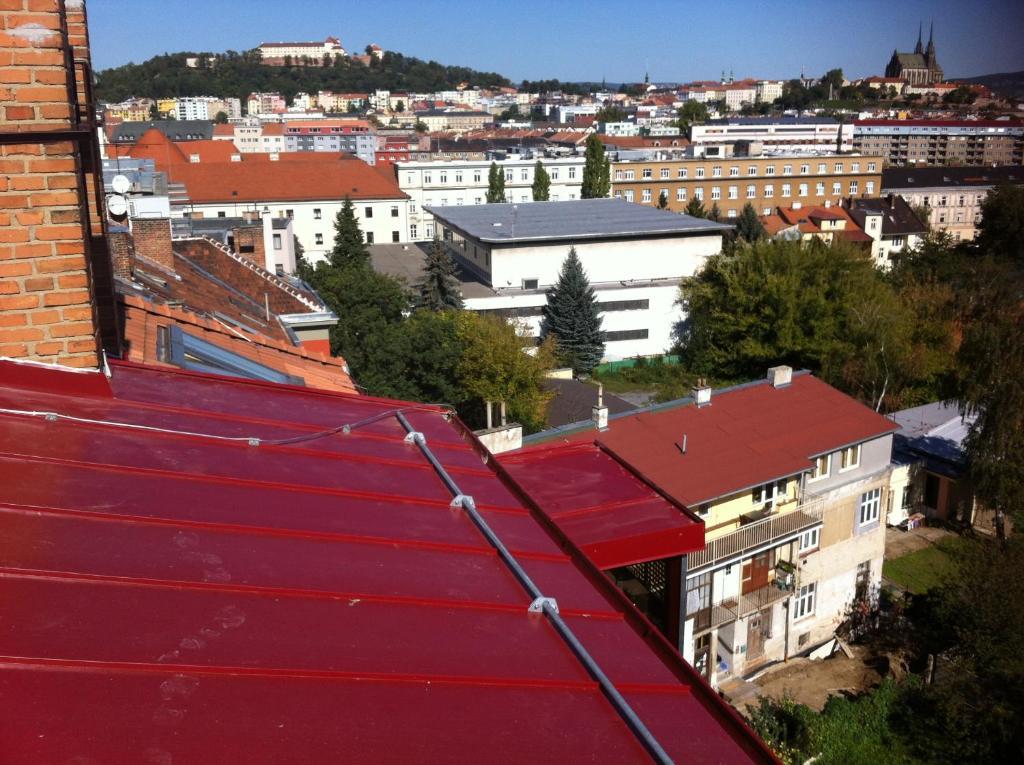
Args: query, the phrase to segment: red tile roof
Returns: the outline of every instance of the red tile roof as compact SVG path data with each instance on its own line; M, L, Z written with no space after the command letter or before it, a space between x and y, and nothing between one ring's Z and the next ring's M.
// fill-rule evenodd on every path
M710 406L699 408L684 401L674 405L621 415L610 419L609 428L595 437L592 430L553 436L562 440L593 440L666 494L689 508L812 468L812 457L892 432L898 427L891 421L811 375L795 373L790 385L776 389L765 381L713 393ZM686 434L687 450L684 456L678 445Z
M503 454L497 459L510 474L594 563L605 570L646 561L681 555L704 549L704 524L683 508L659 493L594 443L576 443Z
M129 295L123 295L119 298L124 308L123 331L128 360L155 366L163 366L158 353L158 328L176 325L193 336L282 373L300 378L310 387L337 392L357 393L349 374L344 359L308 351L287 341L275 339L261 334L251 334L188 310Z
M650 762L650 755L555 627L565 623L667 752L677 762L775 762L771 754L628 601L522 494L465 428L436 407L113 363L109 382L103 374L0 361L0 524L0 558L4 563L4 629L0 631L0 675L8 716L18 720L4 735L5 762L14 765L79 759L100 762L421 762ZM396 416L399 407L461 491L473 495L480 514L543 594L556 599L560 613L530 613L531 596L446 487ZM56 412L91 422L12 412Z

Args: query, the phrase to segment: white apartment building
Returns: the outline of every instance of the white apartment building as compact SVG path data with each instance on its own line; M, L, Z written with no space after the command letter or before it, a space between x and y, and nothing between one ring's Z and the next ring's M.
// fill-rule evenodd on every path
M636 122L622 121L624 122L610 122L602 123L602 132L610 136L623 137L640 136L640 125Z
M434 218L425 208L435 206L481 205L485 204L491 160L455 160L451 161L421 161L397 163L395 167L399 186L409 197L409 241L425 241L435 238ZM584 160L583 156L563 158L538 157L504 159L496 162L505 174L506 200L518 204L532 201L532 187L536 162L539 158L548 173L550 180L549 200L554 201L574 200L579 198L583 172Z
M745 105L755 103L757 96L757 91L755 87L745 87L734 85L730 85L724 87L724 98L727 108L731 111L738 111Z
M761 80L756 83L755 89L756 101L762 103L771 103L782 96L784 85L784 80Z
M463 287L466 309L496 313L517 322L523 337L537 338L547 289L555 283L570 248L575 247L595 291L604 318L603 327L606 334L605 361L665 353L672 345L672 329L684 317L677 303L679 280L698 271L709 256L721 251L722 236L729 226L607 198L560 202L433 207L439 235L462 268L478 280Z
M758 142L767 150L784 150L793 152L829 150L853 151L854 123L842 123L827 117L731 117L709 120L702 124L696 124L691 127L691 142L694 147L723 146L739 141Z
M322 42L265 42L258 46L262 59L283 59L287 57L297 61L305 57L319 62L325 54L345 56L346 52L337 37L328 37Z

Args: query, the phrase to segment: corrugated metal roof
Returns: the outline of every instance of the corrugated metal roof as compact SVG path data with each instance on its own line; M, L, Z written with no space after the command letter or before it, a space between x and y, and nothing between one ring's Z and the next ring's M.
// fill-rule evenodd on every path
M581 200L437 207L425 208L438 219L453 226L478 241L500 243L524 241L569 240L604 238L627 238L639 236L681 236L697 234L719 234L733 228L728 225L632 203L619 199L587 199Z
M404 414L534 581L559 604L562 618L674 760L690 763L774 762L769 752L597 569L561 536L461 425L434 407L114 363L109 382L102 374L0 361L0 409L60 413L63 419L0 412L0 561L5 627L0 633L0 710L10 721L2 744L6 765L47 762L162 763L239 762L646 762L650 756L546 616L529 612L530 597L462 509L450 507L451 494L396 418L395 407L410 407ZM361 422L347 434L339 426Z

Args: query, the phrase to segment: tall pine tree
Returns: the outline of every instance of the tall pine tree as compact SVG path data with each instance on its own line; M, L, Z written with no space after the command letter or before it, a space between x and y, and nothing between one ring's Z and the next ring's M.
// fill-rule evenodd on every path
M550 177L540 160L535 164L534 179L532 186L532 195L533 201L549 201L550 187Z
M721 221L721 212L717 202L713 202L712 206L707 214L707 219L717 222Z
M751 203L746 203L737 219L736 226L735 235L740 238L749 243L753 242L766 236L765 228L759 219L755 210Z
M657 209L668 209L669 202L667 193L664 190L660 192L657 204Z
M370 262L370 257L350 199L346 197L341 208L337 214L334 225L335 229L334 245L328 256L328 262L331 267L367 266Z
M441 240L435 238L426 259L424 279L419 288L418 307L426 310L437 311L463 308L463 301L458 279L456 275L456 265L452 257L445 249Z
M610 190L610 161L606 154L604 145L596 135L592 134L586 141L585 160L581 189L581 199L608 197Z
M504 171L496 162L492 162L489 172L488 179L488 189L486 193L486 201L488 204L495 203L506 203L505 188L505 176Z
M685 209L686 214L694 217L703 218L707 218L707 213L700 198L696 196L693 196L688 203Z
M563 264L557 283L547 292L547 304L543 307L540 334L541 340L554 335L559 363L572 368L575 374L589 374L600 362L604 354L605 336L601 328L603 319L600 314L594 290L591 286L574 247L573 246Z

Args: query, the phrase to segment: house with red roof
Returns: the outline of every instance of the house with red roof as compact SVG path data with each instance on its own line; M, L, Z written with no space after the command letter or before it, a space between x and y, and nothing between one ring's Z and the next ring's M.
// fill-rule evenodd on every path
M595 409L596 422L588 420L526 437L523 450L504 453L496 459L541 504L575 503L553 516L556 523L567 524L599 519L605 508L576 500L574 492L601 479L593 465L575 457L581 450L607 455L658 492L704 522L705 547L687 554L668 554L669 545L642 538L650 515L638 512L631 523L619 516L631 555L607 561L604 570L707 680L717 687L748 675L767 664L803 654L831 640L856 604L873 602L880 587L893 434L899 426L809 374L781 366L770 369L765 379L716 391L699 386L689 398L610 416Z
M855 243L868 249L873 241L872 237L861 228L845 208L841 206L804 206L797 202L788 207L777 207L773 213L759 217L768 236L773 238L799 240L806 243L815 239L829 244L841 240Z

